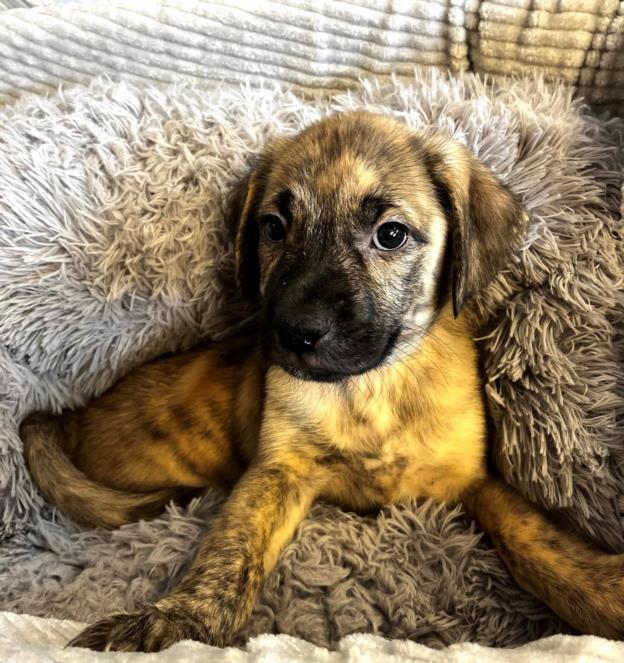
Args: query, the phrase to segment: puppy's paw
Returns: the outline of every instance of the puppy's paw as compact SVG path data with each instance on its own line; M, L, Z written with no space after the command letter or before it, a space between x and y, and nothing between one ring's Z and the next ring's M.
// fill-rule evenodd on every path
M142 611L124 614L115 614L88 627L69 642L67 646L87 648L98 651L123 651L156 652L167 648L179 641L189 639L209 643L211 639L205 624L198 618L186 611L162 610L153 606Z

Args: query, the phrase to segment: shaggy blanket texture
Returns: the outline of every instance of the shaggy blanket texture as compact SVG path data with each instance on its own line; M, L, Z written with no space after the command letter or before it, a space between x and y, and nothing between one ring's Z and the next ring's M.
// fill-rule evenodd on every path
M365 85L356 92L311 103L280 89L224 88L210 91L181 86L156 90L103 82L48 98L27 97L0 112L0 478L2 518L0 557L0 609L86 621L156 599L179 579L220 501L216 492L182 509L172 507L159 518L110 532L81 530L43 503L25 469L17 430L20 421L30 410L72 407L105 390L121 375L144 360L226 331L238 306L231 296L231 230L224 222L224 198L269 138L294 131L328 113L360 108L394 114L414 127L448 132L466 144L522 198L532 218L531 232L517 258L474 307L481 331L489 401L498 431L496 458L507 479L540 503L559 510L598 542L615 550L624 550L619 504L624 491L621 417L624 411L622 328L624 266L619 215L622 129L615 121L604 125L584 112L565 87L547 88L541 79L487 84L469 74L456 80L438 72L420 72L409 85ZM314 507L268 579L249 625L238 641L260 633L286 633L332 647L346 634L365 631L437 646L468 640L505 647L566 630L547 609L518 588L486 540L462 513L426 501L387 508L365 518L322 503Z

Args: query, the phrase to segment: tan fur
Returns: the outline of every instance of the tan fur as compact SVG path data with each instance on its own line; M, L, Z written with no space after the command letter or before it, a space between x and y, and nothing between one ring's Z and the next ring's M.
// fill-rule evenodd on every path
M624 556L605 553L575 534L560 527L503 483L489 477L482 483L476 485L464 495L464 503L477 517L492 539L497 550L520 586L543 600L562 618L579 631L614 639L623 639L624 632Z
M485 425L475 352L463 319L454 320L448 308L424 340L418 352L407 356L403 361L380 367L342 386L303 383L278 369L271 369L267 377L267 396L262 441L267 453L286 453L295 446L299 457L303 451L322 466L324 455L334 460L326 464L332 480L320 495L324 499L335 501L348 508L367 508L424 495L447 501L456 501L465 488L485 475ZM409 417L400 416L401 399L409 398Z
M237 207L241 220L236 243L242 286L265 297L281 259L277 248L260 243L253 214L278 214L277 194L287 185L294 198L289 236L300 248L302 261L323 240L318 219L330 209L337 229L347 228L364 197L383 191L394 200L393 213L429 238L410 254L384 255L369 251L353 227L353 251L365 256L367 288L382 308L401 305L402 330L390 354L372 369L337 382L306 382L267 362L254 343L231 352L228 343L157 361L138 369L79 412L62 415L60 444L76 467L62 461L54 439L25 447L29 464L44 493L62 509L76 517L75 499L81 494L79 519L112 526L153 512L163 501L162 491L215 485L233 490L183 583L152 607L129 615L116 615L87 629L73 643L85 647L155 651L187 636L223 646L249 615L259 586L315 499L330 500L350 509L365 509L425 495L450 504L464 500L489 532L516 579L581 631L621 637L624 633L624 613L620 607L622 558L603 554L553 526L531 504L487 475L485 409L475 347L467 320L456 312L500 270L526 225L526 216L509 192L463 148L446 139L413 135L398 123L376 116L352 114L316 124L294 139L283 139L268 148L250 178ZM349 250L330 247L341 270L355 270ZM111 501L111 490L133 495L126 503ZM399 291L393 286L413 279L413 291ZM101 498L92 490L100 482ZM24 436L35 424L26 422Z

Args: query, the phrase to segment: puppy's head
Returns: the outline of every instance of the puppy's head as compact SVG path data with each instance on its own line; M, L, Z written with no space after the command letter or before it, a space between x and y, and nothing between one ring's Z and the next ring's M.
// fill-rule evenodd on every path
M397 348L407 348L425 334L439 310L450 301L455 314L501 270L526 226L526 216L517 200L469 151L448 138L419 136L401 123L381 116L360 112L332 116L313 125L294 137L279 139L267 148L246 183L239 210L240 223L235 243L240 284L249 296L260 296L265 314L265 338L271 362L302 378L331 381L362 373L392 359Z

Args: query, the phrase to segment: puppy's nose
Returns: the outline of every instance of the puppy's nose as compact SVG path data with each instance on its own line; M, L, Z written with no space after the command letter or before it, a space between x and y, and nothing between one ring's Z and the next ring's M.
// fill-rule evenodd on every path
M329 326L320 321L302 321L298 324L294 324L290 322L283 322L278 325L276 330L278 342L283 349L291 351L299 355L314 352L319 341L326 335L329 330Z

